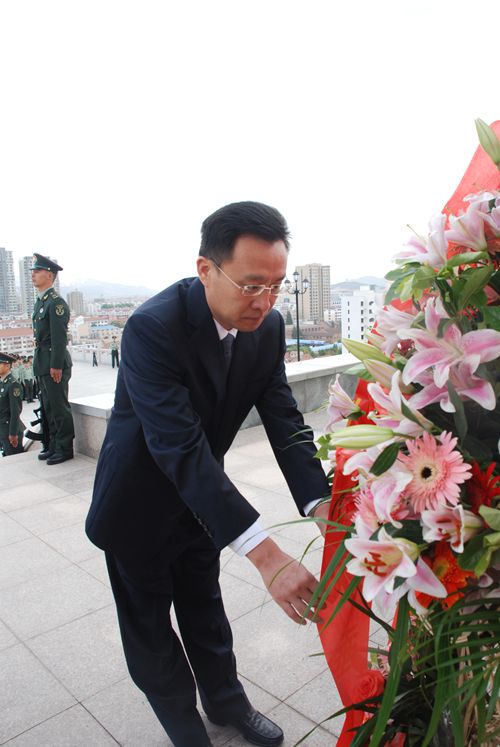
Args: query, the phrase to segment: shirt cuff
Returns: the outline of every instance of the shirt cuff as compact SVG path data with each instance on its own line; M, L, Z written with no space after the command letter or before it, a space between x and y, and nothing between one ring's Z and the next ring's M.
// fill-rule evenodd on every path
M303 508L304 513L307 517L311 515L311 513L315 508L323 499L317 499L306 504Z
M264 530L259 519L257 519L249 528L229 544L229 546L234 552L240 556L244 556L252 550L269 536L268 532Z

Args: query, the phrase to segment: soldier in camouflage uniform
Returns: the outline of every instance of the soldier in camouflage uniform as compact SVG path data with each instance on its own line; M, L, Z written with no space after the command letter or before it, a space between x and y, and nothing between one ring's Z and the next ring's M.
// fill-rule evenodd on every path
M3 456L7 456L23 452L23 437L24 425L20 418L22 407L22 390L21 385L12 375L11 368L15 358L9 354L0 353L0 445Z
M67 329L70 312L66 301L58 295L53 285L57 272L63 270L56 262L39 254L33 254L32 281L38 293L33 315L33 327L35 346L33 369L39 385L41 398L49 427L49 448L41 451L38 457L49 465L59 464L73 457L74 426L68 398L68 386L71 375L72 362L67 346Z

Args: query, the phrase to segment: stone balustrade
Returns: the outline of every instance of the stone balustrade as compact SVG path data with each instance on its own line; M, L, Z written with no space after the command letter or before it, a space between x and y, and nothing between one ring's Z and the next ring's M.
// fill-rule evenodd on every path
M302 412L311 412L325 405L328 397L328 384L336 374L343 374L342 382L347 391L352 393L356 379L352 376L343 373L358 361L350 354L335 355L286 364L287 378L299 407ZM71 404L75 427L75 451L94 458L98 456L112 409L114 394L110 392L71 400ZM242 425L242 429L260 424L258 413L253 408Z

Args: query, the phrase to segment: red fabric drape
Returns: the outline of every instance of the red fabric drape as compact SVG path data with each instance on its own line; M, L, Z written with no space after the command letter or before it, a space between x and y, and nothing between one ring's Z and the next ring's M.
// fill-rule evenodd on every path
M324 629L319 627L320 637L327 661L344 707L363 699L361 683L367 673L368 651L369 617L346 602L331 624ZM459 185L444 207L446 214L458 214L466 209L467 205L462 199L469 194L482 190L500 189L500 172L482 148L478 147ZM329 518L345 525L349 524L355 507L351 492L354 484L350 476L343 476L343 466L352 452L337 449L337 462L332 489L332 497ZM353 734L351 730L361 725L364 719L363 712L349 711L346 716L337 747L349 747ZM353 577L344 571L329 596L323 616L326 621ZM344 536L342 532L329 529L326 536L322 567L323 574ZM359 380L355 398L366 413L370 410L365 381ZM500 139L500 120L490 125ZM355 601L360 601L360 594L356 591ZM396 298L394 305L400 306Z
M325 628L318 626L323 649L341 699L345 707L362 699L359 695L359 684L367 670L367 655L369 628L369 619L367 615L358 612L347 602L331 623ZM337 449L337 462L332 489L332 499L330 507L329 519L348 526L355 508L351 493L343 491L352 490L353 484L351 476L343 476L343 467L348 457L353 453L346 450ZM350 574L344 572L337 582L335 588L330 594L322 614L324 621L328 619L352 578ZM344 537L343 532L329 528L326 535L322 567L322 576ZM349 730L361 725L365 715L360 711L351 711L346 714L343 729L338 742L338 747L347 747L351 742L352 734ZM361 603L360 595L357 591L354 597L357 602Z

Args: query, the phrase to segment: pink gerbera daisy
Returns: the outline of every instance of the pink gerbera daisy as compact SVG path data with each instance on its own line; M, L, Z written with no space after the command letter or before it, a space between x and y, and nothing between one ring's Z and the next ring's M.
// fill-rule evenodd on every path
M415 512L419 514L424 510L434 510L448 503L454 506L458 503L461 484L471 477L469 464L465 463L461 454L454 449L458 440L450 433L444 432L439 436L439 440L425 431L421 437L413 441L407 440L408 455L400 454L399 459L414 476L405 489L405 495L409 500Z

